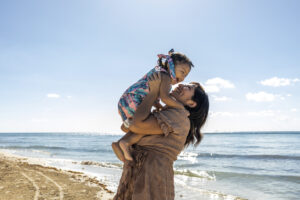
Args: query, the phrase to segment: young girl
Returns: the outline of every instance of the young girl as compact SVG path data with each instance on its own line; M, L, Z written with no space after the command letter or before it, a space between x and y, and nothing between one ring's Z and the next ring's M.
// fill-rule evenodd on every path
M118 158L122 161L124 161L124 158L128 160L133 160L129 152L129 147L137 142L144 136L136 134L130 131L130 125L134 122L133 118L136 110L143 100L143 99L149 92L148 79L153 73L157 72L161 72L161 82L159 94L160 99L168 106L178 108L183 108L182 104L179 103L169 95L170 90L172 85L176 84L183 81L190 71L193 66L192 62L183 54L176 52L171 48L168 55L159 54L158 65L137 82L128 88L121 97L118 104L118 109L123 121L121 128L126 134L119 141L112 144L113 149ZM154 106L158 109L162 108L158 98ZM165 60L163 63L163 59Z

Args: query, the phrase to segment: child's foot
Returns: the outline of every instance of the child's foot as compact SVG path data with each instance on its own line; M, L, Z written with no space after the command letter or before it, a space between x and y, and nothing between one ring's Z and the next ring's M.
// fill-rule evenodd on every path
M131 161L133 161L133 159L131 155L129 150L129 146L127 142L126 144L126 142L121 140L120 142L119 140L119 145L124 154L125 159Z
M121 130L126 133L130 132L129 131L129 128L125 127L123 123L121 126Z
M118 142L113 142L112 144L112 148L114 152L120 161L124 162L125 160L125 158L121 149Z

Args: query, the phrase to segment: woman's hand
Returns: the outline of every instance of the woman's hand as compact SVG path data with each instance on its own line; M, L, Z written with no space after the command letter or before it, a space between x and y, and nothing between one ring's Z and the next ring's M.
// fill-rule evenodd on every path
M150 92L155 93L157 93L158 95L160 88L161 80L161 76L160 72L156 72L152 74L148 79L149 86L150 90Z

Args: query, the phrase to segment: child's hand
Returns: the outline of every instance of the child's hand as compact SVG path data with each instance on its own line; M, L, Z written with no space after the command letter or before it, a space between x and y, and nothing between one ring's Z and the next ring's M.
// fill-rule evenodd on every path
M162 109L164 107L160 104L159 100L158 102L155 102L154 106L156 109L156 111L158 111Z
M157 73L153 73L148 79L149 86L150 90L150 92L153 92L158 94L159 92L161 81L161 76L160 72L155 72Z

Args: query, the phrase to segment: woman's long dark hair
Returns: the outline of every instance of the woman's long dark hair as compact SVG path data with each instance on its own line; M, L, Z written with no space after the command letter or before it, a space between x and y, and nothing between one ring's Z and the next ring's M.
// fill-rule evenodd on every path
M203 137L203 135L200 131L201 128L205 123L207 119L209 108L209 101L208 96L200 84L195 82L192 82L192 84L198 85L196 86L194 95L191 99L197 103L196 107L192 108L187 106L184 107L190 112L189 121L190 119L190 129L187 137L185 143L185 147L186 147L191 144L195 145L196 146L200 143Z

